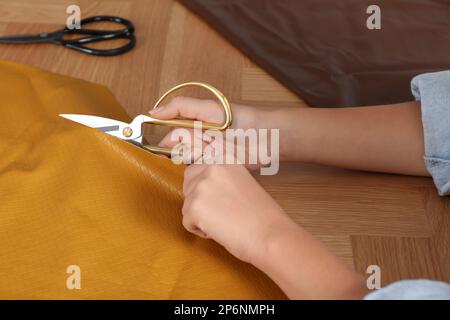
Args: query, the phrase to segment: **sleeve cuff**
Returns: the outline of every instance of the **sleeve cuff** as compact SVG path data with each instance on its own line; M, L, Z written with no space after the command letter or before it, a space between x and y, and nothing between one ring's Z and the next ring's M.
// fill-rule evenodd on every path
M372 292L365 296L363 300L450 300L450 285L444 282L428 280L405 280L401 281L395 282L381 289Z
M422 120L424 132L425 146L425 162L427 169L431 175L438 190L440 195L450 195L450 71L423 74L415 77L411 83L412 92L417 101L421 101L422 111Z

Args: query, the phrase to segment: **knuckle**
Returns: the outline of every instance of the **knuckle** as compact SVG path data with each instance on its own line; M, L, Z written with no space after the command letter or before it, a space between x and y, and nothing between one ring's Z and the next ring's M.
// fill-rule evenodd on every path
M214 165L209 165L209 167L208 165L204 171L204 175L209 178L209 177L213 176L213 174L215 171Z
M199 181L195 187L194 196L195 199L202 197L208 190L209 189L209 185L207 181L203 179Z
M191 166L187 166L185 169L184 173L184 177L185 181L190 179L190 178L192 174L192 171L195 169Z
M186 198L185 200L182 207L182 215L185 216L189 215L191 210L191 208L190 203L189 205L187 200L186 202Z
M182 223L183 227L187 230L190 231L191 227L191 219L187 216L183 216Z
M176 128L175 130L174 128L170 134L170 138L172 141L183 142L187 143L190 142L190 134L188 130L183 128Z
M197 207L198 207L199 198L201 202L201 200L202 196L197 187L195 187L189 195L190 207L191 209Z
M218 106L218 102L216 100L212 99L207 99L203 101L206 101L204 102L212 106Z
M183 194L184 196L187 197L187 194L186 194L188 190L189 182L187 179L184 179L182 187ZM185 197L185 200L187 199Z
M198 199L200 198L194 196L194 197L191 202L190 209L189 207L189 212L192 216L196 216L201 213L202 207L201 202L202 204L202 201Z
M171 105L176 106L180 106L186 101L186 97L184 96L175 96L177 97L173 97L169 103Z
M208 176L209 177L214 177L218 175L223 170L222 166L218 165L210 165L206 168L205 172Z

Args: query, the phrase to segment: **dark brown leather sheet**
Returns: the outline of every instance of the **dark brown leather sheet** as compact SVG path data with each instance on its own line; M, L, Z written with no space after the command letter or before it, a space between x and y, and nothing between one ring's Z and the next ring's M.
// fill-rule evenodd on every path
M342 107L387 104L413 100L410 90L410 80L415 75L426 72L450 69L450 0L380 0L374 1L352 0L179 0L203 18L244 53L311 105L321 107ZM381 30L368 30L366 23L370 15L366 13L368 6L376 4L381 8Z

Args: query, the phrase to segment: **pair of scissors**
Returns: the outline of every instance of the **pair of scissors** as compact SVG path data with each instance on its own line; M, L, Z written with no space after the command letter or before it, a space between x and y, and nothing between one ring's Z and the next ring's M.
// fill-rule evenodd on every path
M127 123L112 119L89 115L75 114L60 114L60 116L89 127L97 129L122 140L127 141L150 152L171 156L172 149L157 146L143 145L143 139L144 133L143 128L143 124L151 124L175 127L190 128L195 128L194 120L178 119L164 120L156 119L146 115L139 115L134 118L131 123ZM154 109L158 107L165 98L170 94L175 91L188 86L196 86L204 88L212 92L219 101L225 113L225 120L223 124L218 124L202 122L202 130L225 130L231 125L232 119L232 114L230 105L226 97L216 88L208 84L200 82L187 82L174 87L161 96L154 106Z
M136 38L134 34L134 24L130 21L123 18L112 16L95 16L83 19L80 22L81 29L70 29L66 27L63 29L48 33L43 33L32 35L16 35L0 37L0 44L17 44L40 43L52 43L62 45L68 48L91 55L102 56L115 56L126 52L132 49L136 43ZM96 49L85 46L86 44L114 39L128 39L127 43L122 46L110 49ZM102 30L83 28L83 25L98 23L99 22L110 22L122 25L125 28L114 30ZM83 35L75 39L68 39L67 35Z

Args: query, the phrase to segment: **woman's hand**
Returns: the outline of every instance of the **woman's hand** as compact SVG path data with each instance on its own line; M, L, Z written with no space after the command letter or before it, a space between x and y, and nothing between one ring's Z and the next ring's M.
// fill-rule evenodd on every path
M183 225L188 231L205 238L211 238L223 246L232 254L240 259L254 264L264 257L268 240L278 233L282 233L285 228L294 224L278 205L265 191L242 165L191 165L186 169L183 190L185 198L182 211L183 215Z
M358 108L288 108L264 109L238 105L233 105L234 122L232 127L244 129L253 128L272 128L279 129L280 142L279 161L293 161L335 166L352 169L425 176L430 176L423 161L424 143L421 115L421 107L419 102L406 102L401 104ZM152 114L155 118L169 119L179 115L194 119L215 122L223 122L223 112L218 104L213 101L179 97L175 99L165 107L158 108L158 112ZM160 144L170 147L179 142L170 142L167 136Z
M252 264L267 274L292 299L350 299L361 298L367 291L363 278L344 264L319 241L289 218L278 205L262 188L242 165L191 165L186 169L183 189L185 197L183 208L183 224L188 231L204 238L211 238L223 246L237 258Z
M225 116L224 111L216 101L212 100L204 100L180 96L174 98L166 105L150 111L152 117L165 120L180 117L200 121L220 124L224 122ZM259 129L276 128L280 127L274 122L274 118L269 113L274 111L264 110L260 108L251 107L237 104L233 104L232 108L233 116L232 129L255 130ZM207 138L211 138L206 135L201 137L201 141L194 141L196 137L193 133L192 129L177 129L171 130L160 142L158 146L172 148L181 142L188 147L189 153L187 160L191 163L195 161L198 156L202 154L201 150L195 150L196 146L204 148L213 141ZM245 139L241 140L226 141L224 134L220 145L224 148L218 151L223 155L228 151L236 153L239 149L244 150L247 159L249 159L249 149L245 144ZM240 161L249 169L256 169L262 166L258 155L254 155L258 163L251 163ZM184 138L186 135L181 133L189 132L188 139ZM184 137L182 142L178 137ZM271 150L269 145L266 150ZM253 153L257 150L253 148ZM270 143L270 139L266 142ZM268 163L263 164L268 166Z

